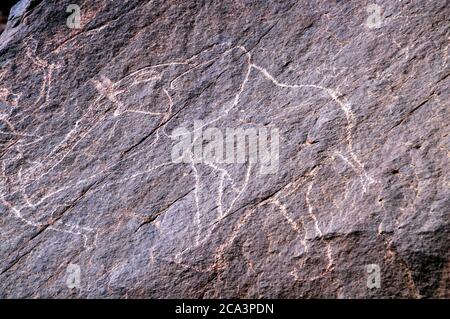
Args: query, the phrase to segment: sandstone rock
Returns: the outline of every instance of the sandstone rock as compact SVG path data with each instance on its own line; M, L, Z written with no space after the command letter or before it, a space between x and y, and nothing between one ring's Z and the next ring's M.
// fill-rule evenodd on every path
M21 1L10 16L7 29L0 37L0 297L5 298L144 298L261 298L299 298L450 297L449 218L450 206L449 65L448 61L450 8L447 0L413 1L317 1L78 1L82 23L76 28L76 8L68 8L72 1ZM174 163L171 157L174 141L170 134L182 126L192 131L195 121L203 121L203 129L252 128L279 129L280 135L278 171L262 175L259 163ZM380 285L366 285L380 270Z

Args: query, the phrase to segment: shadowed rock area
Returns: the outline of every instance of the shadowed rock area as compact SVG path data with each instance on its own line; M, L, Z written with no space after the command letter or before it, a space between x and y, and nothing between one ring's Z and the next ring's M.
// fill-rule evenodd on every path
M110 1L78 0L81 21L77 28L76 9L67 10L72 1L21 0L10 13L7 29L0 37L0 298L395 298L450 298L450 188L449 31L450 8L447 0L413 1L290 1ZM201 121L199 130L256 129L279 130L278 168L269 174L263 172L261 163L247 160L243 163L197 161L191 153L182 164L173 160L174 130L183 127L193 132L195 121Z
M0 34L3 32L6 26L7 19L11 8L17 1L13 0L2 0L0 4Z

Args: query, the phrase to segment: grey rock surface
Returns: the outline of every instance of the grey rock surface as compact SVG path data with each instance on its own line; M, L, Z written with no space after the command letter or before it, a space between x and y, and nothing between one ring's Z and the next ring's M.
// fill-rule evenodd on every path
M448 0L412 1L367 1L109 1L79 0L81 28L69 28L67 8L72 1L21 1L0 40L0 298L299 298L318 297L337 298L450 297L449 215L450 205L449 19L450 7ZM171 133L182 126L191 129L200 119L207 128L279 128L279 166L275 174L261 174L260 163L174 163L171 157L174 144ZM368 265L379 265L380 287L368 287ZM79 280L71 281L79 269Z

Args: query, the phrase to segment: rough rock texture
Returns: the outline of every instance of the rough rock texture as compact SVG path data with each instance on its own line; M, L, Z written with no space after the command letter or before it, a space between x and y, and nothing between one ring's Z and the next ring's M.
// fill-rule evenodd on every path
M380 26L370 25L372 1L140 1L77 0L81 10L81 30L66 26L68 1L21 1L12 13L7 29L0 38L0 297L131 297L204 297L329 297L334 298L413 297L450 297L449 215L450 209L449 63L448 56L450 7L447 0L376 1L382 10ZM201 119L208 128L266 127L280 129L279 172L261 175L258 164L173 163L171 131L182 126L192 129L194 121ZM378 264L381 270L381 288L367 288L368 264ZM78 264L81 270L80 287L67 288L67 265Z

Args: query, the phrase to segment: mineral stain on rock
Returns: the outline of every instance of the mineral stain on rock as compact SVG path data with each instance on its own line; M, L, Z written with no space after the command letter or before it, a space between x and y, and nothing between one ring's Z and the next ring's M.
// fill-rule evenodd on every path
M450 8L447 0L409 1L139 1L80 0L74 8L72 1L21 1L11 11L6 29L0 36L0 298L400 298L450 298L450 187L449 32ZM259 162L196 161L193 154L184 154L193 161L172 160L173 132L184 126L195 135L194 122L203 122L202 132L214 127L216 135L229 129L278 129L280 138L277 171L262 175Z

